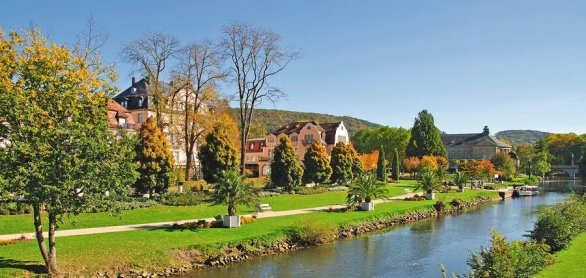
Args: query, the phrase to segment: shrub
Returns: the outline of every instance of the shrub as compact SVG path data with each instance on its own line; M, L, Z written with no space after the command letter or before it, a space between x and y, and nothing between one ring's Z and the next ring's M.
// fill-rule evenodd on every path
M191 206L200 204L206 202L208 196L203 193L199 192L186 192L184 193L167 193L163 195L155 197L155 199L164 205L173 206Z
M471 268L474 271L465 277L476 277L480 278L493 277L528 277L538 272L553 261L552 256L549 252L549 248L546 244L533 242L515 241L508 243L505 237L502 236L493 230L492 233L491 248L486 248L482 247L479 253L472 253L467 263Z
M91 213L102 212L110 210L115 211L133 210L135 209L146 208L154 206L159 205L159 203L153 199L141 198L137 198L122 196L116 197L111 197L111 202L106 202L102 203L98 206L94 206L84 210Z
M464 203L461 199L457 198L455 198L451 201L451 205L454 207L459 207L463 205Z
M337 230L334 224L326 222L321 219L314 219L312 220L301 220L299 224L291 229L290 234L291 239L301 245L310 246L323 244L331 242L335 239Z
M530 234L530 238L539 242L544 242L551 247L551 251L555 252L565 248L570 241L578 234L586 229L586 195L581 196L571 193L567 201L545 209L541 212L536 223L534 224L534 228Z
M426 200L426 197L424 195L420 195L416 194L411 197L408 197L403 200L410 201L419 201Z
M446 206L444 202L440 200L441 201L437 201L434 205L434 209L435 207L436 211L440 212L444 211L444 210Z
M302 195L306 195L319 194L324 193L328 191L328 188L324 187L302 187L297 190L297 194Z
M10 245L12 244L23 243L30 242L33 240L31 239L27 239L26 237L22 236L21 238L15 239L0 240L0 246Z
M11 215L28 214L32 213L32 206L29 205L24 203L11 201L9 202L4 202L0 203L0 215Z
M171 228L174 229L179 229L183 230L188 229L192 230L193 229L198 229L216 227L215 224L217 222L209 222L203 219L202 220L186 222L181 224L175 223L173 224Z
M256 221L256 217L241 217L240 220L240 224L245 224L254 223Z

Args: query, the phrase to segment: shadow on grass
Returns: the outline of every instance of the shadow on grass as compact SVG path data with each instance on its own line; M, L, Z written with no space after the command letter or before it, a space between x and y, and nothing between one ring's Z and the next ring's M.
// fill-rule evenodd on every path
M29 272L37 274L41 274L46 273L44 265L38 264L38 262L34 261L23 261L10 259L2 257L0 257L0 269L16 269L25 270Z

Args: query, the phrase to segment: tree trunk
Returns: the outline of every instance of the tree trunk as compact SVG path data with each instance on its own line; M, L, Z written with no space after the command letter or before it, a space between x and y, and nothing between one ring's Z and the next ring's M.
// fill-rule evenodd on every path
M246 146L246 141L245 143L246 138L244 130L244 128L246 127L242 126L241 131L241 147L240 168L240 174L243 175L244 175L245 171L245 164Z
M50 213L49 216L49 252L48 261L46 261L46 267L48 272L50 276L57 276L58 274L56 254L55 236L56 224L57 218L56 220L56 215Z
M41 209L39 204L33 204L34 219L35 233L41 254L47 266L48 260L48 255L45 243L44 242L43 230L42 226L41 215Z
M185 180L188 181L190 180L191 169L192 161L193 150L191 149L190 151L189 146L186 152L186 161L185 176Z
M230 205L232 206L228 206L228 212L229 216L236 216L236 206L234 205Z

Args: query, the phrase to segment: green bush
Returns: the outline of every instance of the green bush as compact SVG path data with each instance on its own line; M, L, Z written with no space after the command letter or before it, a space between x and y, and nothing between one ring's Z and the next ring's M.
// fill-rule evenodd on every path
M553 262L553 258L549 251L549 246L543 243L539 243L528 241L514 241L509 244L505 238L493 230L491 244L490 248L481 248L480 252L471 254L471 258L469 258L468 263L472 270L466 277L482 278L519 277L529 277Z
M145 198L139 197L141 198L122 196L118 197L111 197L110 202L103 202L96 206L91 207L85 210L85 212L93 213L100 212L104 212L109 210L116 211L132 210L136 209L152 207L160 204L152 199Z
M186 192L182 193L167 193L163 195L155 197L157 201L164 205L173 206L191 206L200 204L205 202L209 199L207 195L203 193L197 192Z
M302 187L297 190L297 194L302 195L306 195L319 194L324 193L328 191L328 188L324 187Z
M32 206L29 205L24 203L18 202L8 201L10 202L4 202L0 203L0 215L11 215L28 214L32 213Z
M291 228L290 235L291 239L295 242L301 245L310 246L323 244L332 242L336 237L337 229L335 225L331 223L326 222L321 219L314 219L312 220L301 220L299 224Z
M534 229L530 233L530 238L539 242L544 242L551 247L551 251L555 252L565 248L570 241L579 233L586 230L586 195L578 195L571 193L567 201L545 209L541 212L537 221L534 225Z

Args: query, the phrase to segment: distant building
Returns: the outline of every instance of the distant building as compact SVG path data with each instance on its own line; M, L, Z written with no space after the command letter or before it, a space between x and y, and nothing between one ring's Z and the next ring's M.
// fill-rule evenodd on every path
M156 113L152 106L152 98L148 94L148 88L150 85L148 79L144 78L138 81L132 76L132 85L114 97L114 100L129 112L134 120L136 129L139 129L144 122L150 117L155 117ZM174 157L176 167L185 169L187 157L186 159L185 145L179 133L183 128L178 124L173 124L168 112L162 115L163 121L168 124L163 131L168 139L170 150ZM191 172L195 174L198 174L199 161L197 158L197 146L192 159L196 171ZM179 103L168 103L167 106L168 111L178 110L182 108ZM171 85L164 83L161 84L164 94L169 95L171 91ZM180 97L184 96L185 90L179 90L176 95ZM181 123L181 120L176 120L175 123Z
M129 131L134 132L136 128L135 120L130 111L125 108L115 101L114 100L108 99L107 105L108 109L108 120L111 130L116 134L121 130L125 130Z
M492 159L496 154L503 153L510 154L514 159L516 156L512 150L512 146L504 143L494 136L490 134L489 128L485 126L482 133L458 134L442 134L441 139L446 149L448 158L450 160L477 160Z
M342 121L333 123L318 124L313 121L300 121L290 123L278 128L272 132L268 133L265 138L256 138L247 140L246 144L245 165L246 169L252 172L254 176L266 176L270 175L270 165L272 161L274 149L279 143L281 137L288 136L298 155L298 160L303 161L306 149L312 142L318 140L323 144L329 155L336 143L343 142L350 145L349 135L347 129Z

